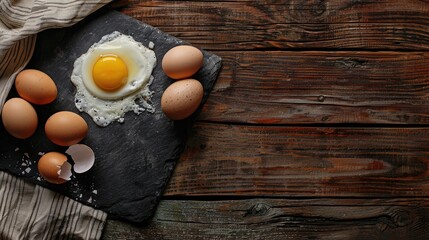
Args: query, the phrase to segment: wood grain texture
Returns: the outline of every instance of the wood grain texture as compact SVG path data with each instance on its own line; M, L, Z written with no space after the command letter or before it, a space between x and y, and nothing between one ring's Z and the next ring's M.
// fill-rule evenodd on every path
M148 225L143 227L132 226L118 221L109 221L105 229L103 240L131 239L226 239L327 239L331 240L348 239L383 239L396 240L411 239L415 240L426 239L429 234L429 208L427 199L304 199L297 200L291 199L253 199L249 200L221 201L182 201L166 200L161 202L154 217Z
M165 194L153 219L145 226L137 227L109 219L103 239L357 239L429 239L429 176L428 172L429 154L429 128L429 89L429 2L425 0L396 0L374 1L367 0L211 1L153 1L119 0L120 11L202 48L212 51L223 58L223 69L215 87L201 113ZM300 126L314 123L321 127Z
M268 124L361 123L368 124L372 123L383 124L429 124L429 54L425 52L402 53L393 52L296 52L232 51L216 53L222 57L224 66L220 76L199 118L206 121L248 123Z
M429 159L429 128L412 128L408 129L394 128L329 128L266 126L249 126L200 123L194 126L194 131L188 142L187 148L177 166L165 194L167 196L209 196L213 195L232 196L303 196L384 197L429 196L429 173L428 169Z
M126 6L121 9L122 12L145 22L186 41L210 50L251 49L271 48L280 49L319 49L323 48L338 49L429 49L429 5L427 1L417 0L405 1L401 0L379 1L348 0L326 1L314 0L308 1L293 0L289 1L152 1L128 1Z
M270 124L359 123L368 124L429 124L429 54L425 52L400 53L396 52L319 52L239 51L229 51L216 53L222 57L224 66L220 76L200 116L200 120L223 122Z

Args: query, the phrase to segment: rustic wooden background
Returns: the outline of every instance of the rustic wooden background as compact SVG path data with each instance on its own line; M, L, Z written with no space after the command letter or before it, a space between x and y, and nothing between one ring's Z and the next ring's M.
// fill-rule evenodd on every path
M112 4L113 8L222 57L224 66L216 85L201 114L154 218L142 227L114 220L108 220L102 239L343 239L429 239L429 0L369 0L213 1L144 1L120 0Z

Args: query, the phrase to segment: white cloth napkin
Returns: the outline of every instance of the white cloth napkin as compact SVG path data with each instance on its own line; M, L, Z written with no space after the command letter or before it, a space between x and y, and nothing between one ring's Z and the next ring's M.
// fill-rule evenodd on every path
M0 171L0 239L100 239L107 215L103 212L84 205L66 197L30 183L25 182L19 178ZM1 110L18 72L24 68L30 59L33 53L37 33L48 28L59 28L73 25L112 0L0 0L0 110Z

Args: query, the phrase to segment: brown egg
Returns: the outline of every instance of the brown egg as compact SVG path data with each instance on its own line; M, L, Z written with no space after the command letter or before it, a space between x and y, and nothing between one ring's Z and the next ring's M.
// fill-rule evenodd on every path
M88 125L82 117L75 113L67 111L62 111L54 114L48 119L45 125L45 132L49 140L58 145L63 146L70 146L79 142L85 137L88 131Z
M164 92L161 99L161 106L163 111L168 118L175 120L180 120L186 118L192 114L197 109L200 104L203 97L203 87L199 81L192 79L186 79L175 82L168 87Z
M178 46L171 49L165 54L162 60L162 67L164 71L167 76L173 79L182 79L190 77L196 73L201 67L203 63L203 56L202 52L198 49L192 46L182 45L183 46Z
M27 69L20 72L17 76L15 82L15 86L18 93L22 98L34 104L41 105L50 103L54 101L57 96L57 88L54 82L51 77L44 73L38 70L31 69Z
M7 132L16 138L23 139L28 138L33 135L36 130L38 123L38 119L37 114L35 110L32 105L23 99L19 98L12 98L7 101L4 105L2 112L2 118L3 124Z
M45 154L39 159L38 164L38 170L40 175L47 181L51 183L58 184L60 184L66 182L67 180L60 178L60 174L58 172L60 171L61 167L67 160L67 156L61 153L55 152L50 152Z

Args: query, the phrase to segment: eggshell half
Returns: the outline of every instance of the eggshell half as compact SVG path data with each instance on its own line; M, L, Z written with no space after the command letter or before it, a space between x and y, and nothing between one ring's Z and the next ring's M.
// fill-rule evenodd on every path
M95 155L92 149L86 145L82 144L75 144L71 146L66 150L66 154L70 155L74 162L74 164L73 168L76 173L83 173L91 169L94 164L95 160Z

